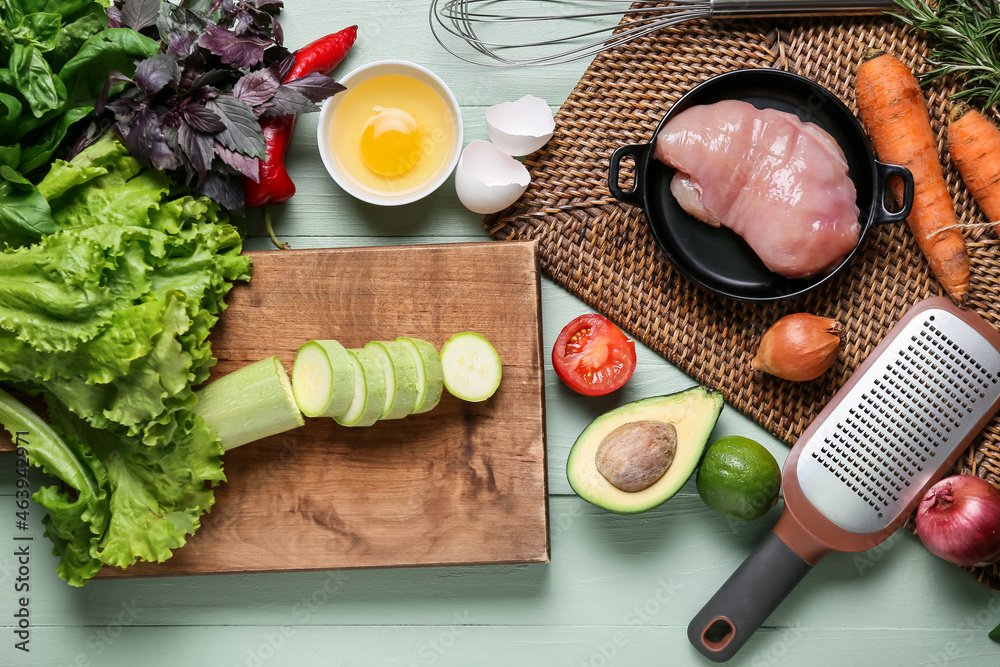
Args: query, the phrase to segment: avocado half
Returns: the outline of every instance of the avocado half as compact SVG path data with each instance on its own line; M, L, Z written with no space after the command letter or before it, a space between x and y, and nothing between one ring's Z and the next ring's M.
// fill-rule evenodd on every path
M628 514L641 512L659 505L674 495L693 474L702 456L724 404L722 394L702 385L678 393L647 398L621 406L598 417L582 432L573 445L567 461L567 477L573 489L579 496L595 505L613 512ZM601 443L608 434L623 424L638 421L660 421L672 424L677 432L677 444L673 461L663 476L649 487L637 492L622 491L607 481L597 469L596 454Z

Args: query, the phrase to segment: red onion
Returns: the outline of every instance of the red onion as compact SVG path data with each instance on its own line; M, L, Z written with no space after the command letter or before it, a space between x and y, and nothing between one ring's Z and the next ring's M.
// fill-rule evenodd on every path
M963 566L984 565L1000 559L1000 492L984 479L969 475L959 475L943 479L929 489L917 508L916 521L917 533L924 545L934 554L952 563Z

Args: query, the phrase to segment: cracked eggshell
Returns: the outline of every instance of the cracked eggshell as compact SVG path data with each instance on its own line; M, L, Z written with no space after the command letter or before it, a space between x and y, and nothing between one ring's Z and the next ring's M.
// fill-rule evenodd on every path
M493 143L502 151L512 156L524 156L534 152L544 146L554 134L555 122L551 109L545 100L531 95L526 95L518 100L511 102L506 102L489 107L486 112L486 123L488 135Z
M530 174L522 164L487 141L475 140L464 148L455 171L455 181L456 193L464 206L475 213L488 214L503 210L515 202L525 191L530 181Z

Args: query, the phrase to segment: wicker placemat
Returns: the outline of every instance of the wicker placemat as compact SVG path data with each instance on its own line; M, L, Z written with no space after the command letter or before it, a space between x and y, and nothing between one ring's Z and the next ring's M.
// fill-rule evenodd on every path
M621 145L647 142L669 106L694 85L715 74L743 67L781 68L806 76L833 90L855 111L852 89L857 61L868 46L886 49L920 72L926 43L889 18L694 23L672 28L598 56L558 113L556 134L547 146L526 161L534 180L516 206L485 220L488 231L496 239L540 239L540 263L547 274L703 384L722 390L727 401L791 445L893 324L916 302L941 292L905 224L876 227L846 273L812 293L790 301L763 305L734 302L703 291L678 274L661 253L639 209L616 202L607 189L607 163L612 150ZM779 317L792 312L809 312L841 320L848 334L835 368L816 381L795 384L748 370L762 332ZM1000 243L951 167L946 174L962 224L977 225L965 232L972 262L971 307L1000 326ZM1000 419L994 420L959 462L958 472L977 474L1000 486ZM935 131L943 151L951 82L943 81L926 89ZM968 570L991 588L1000 590L1000 569L996 565Z

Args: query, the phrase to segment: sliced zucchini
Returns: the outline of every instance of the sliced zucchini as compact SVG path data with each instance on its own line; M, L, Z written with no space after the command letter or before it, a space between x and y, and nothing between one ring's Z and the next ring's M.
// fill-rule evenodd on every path
M380 419L399 419L411 414L416 404L418 391L416 362L411 355L408 348L401 343L393 341L372 341L364 347L375 354L382 366L385 375L386 389L385 408Z
M385 379L381 364L369 349L347 349L354 371L354 396L348 409L342 416L333 418L342 426L370 426L378 420L384 410L385 402Z
M311 418L323 416L334 417L342 416L348 409L354 396L355 372L347 351L340 343L334 340L311 340L299 347L292 370L292 383L295 399L303 413Z
M484 401L492 396L499 386L502 375L502 367L499 355L491 343L480 334L473 332L464 332L453 335L443 346L440 354L444 385L450 393L460 399L472 402Z
M400 337L395 340L407 347L414 360L417 374L417 383L418 391L413 414L426 412L434 408L439 403L444 387L442 366L440 356L433 344L425 340L407 337Z

